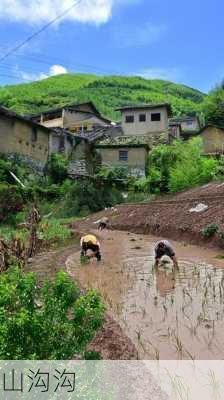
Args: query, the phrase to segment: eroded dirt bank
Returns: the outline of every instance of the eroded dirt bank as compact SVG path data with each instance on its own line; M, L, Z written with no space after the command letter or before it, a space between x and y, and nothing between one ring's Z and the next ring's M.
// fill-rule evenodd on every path
M172 197L162 197L155 201L145 204L120 205L112 209L105 210L99 213L94 215L78 224L73 225L75 230L79 224L82 229L88 228L89 224L97 220L102 216L108 216L110 220L110 225L111 229L122 230L137 233L150 234L171 238L178 241L183 240L187 242L208 247L219 247L224 249L224 183L212 183L199 188L196 188ZM203 236L202 230L212 224L218 227L218 233L208 239ZM191 209L196 207L200 203L207 207L203 212L190 212Z
M186 246L173 242L179 261L180 271L174 271L171 264L165 264L155 271L153 267L154 256L153 251L155 242L158 238L148 235L139 235L127 232L113 231L104 231L101 235L103 259L101 263L93 261L85 265L80 265L79 252L70 256L66 263L67 269L71 276L78 280L83 287L98 289L104 298L110 312L137 348L139 359L175 359L179 358L214 359L224 358L224 308L223 304L224 294L224 261L218 258L220 254L213 250L204 250L198 247L190 245ZM89 224L89 230L99 235L99 231L94 231Z

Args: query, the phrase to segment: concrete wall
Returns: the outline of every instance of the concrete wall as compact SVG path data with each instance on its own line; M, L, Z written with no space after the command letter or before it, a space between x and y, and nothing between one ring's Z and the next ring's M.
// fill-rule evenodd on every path
M109 166L116 166L127 167L130 172L134 175L144 176L145 172L147 156L148 151L144 148L137 148L124 147L120 148L99 148L97 149L101 156L102 165ZM128 161L119 161L119 150L124 151L128 151Z
M168 131L168 115L166 107L159 107L154 109L146 109L130 110L126 110L122 112L122 127L125 135L129 136L130 135L150 135L154 133L159 133ZM161 121L151 121L151 114L160 112L161 116ZM126 123L126 116L134 115L134 123ZM139 122L139 114L146 114L146 122Z
M32 125L25 122L7 117L0 116L0 153L10 154L14 153L29 157L44 164L45 164L48 158L49 150L49 136L47 132L43 129L41 127L36 129L36 141L32 140L33 138Z
M204 129L204 130L200 135L203 141L204 153L206 154L213 153L217 153L224 152L224 129L220 129L215 127L208 127Z

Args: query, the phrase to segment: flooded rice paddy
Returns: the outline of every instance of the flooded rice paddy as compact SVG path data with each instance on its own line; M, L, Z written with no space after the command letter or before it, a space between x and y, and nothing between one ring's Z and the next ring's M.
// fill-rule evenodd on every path
M172 263L166 261L158 268L154 269L154 245L158 238L150 236L138 235L115 231L113 232L104 232L102 238L102 251L103 259L101 263L93 261L85 265L80 264L78 251L67 259L67 270L83 287L98 289L101 293L111 313L136 346L140 359L224 359L224 260L216 258L217 252L201 249L195 246L186 246L173 242L179 261L179 270L174 270Z

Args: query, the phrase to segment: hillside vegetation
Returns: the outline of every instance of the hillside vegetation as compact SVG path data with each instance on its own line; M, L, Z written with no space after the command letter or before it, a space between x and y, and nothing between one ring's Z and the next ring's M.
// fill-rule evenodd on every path
M117 107L132 104L168 102L172 104L174 114L187 113L200 111L205 95L199 91L183 85L161 80L149 80L138 77L131 77L111 76L103 77L95 75L83 74L66 74L26 84L7 86L0 88L0 105L3 105L21 114L31 114L72 103L76 102L93 101L100 111L104 115L115 120L119 119L119 113L114 111Z

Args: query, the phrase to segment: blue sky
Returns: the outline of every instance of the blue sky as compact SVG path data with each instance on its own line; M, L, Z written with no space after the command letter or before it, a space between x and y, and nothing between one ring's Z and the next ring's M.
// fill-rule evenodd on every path
M223 23L224 5L223 0L200 0L196 1L190 0L124 0L83 0L70 11L63 20L48 29L0 64L0 85L29 81L65 72L84 72L102 74L138 75L148 78L160 78L183 83L206 92L216 85L224 76L224 27ZM73 4L75 0L0 0L0 56L4 55L8 50L14 47L27 37Z

